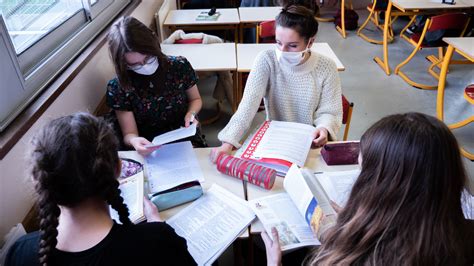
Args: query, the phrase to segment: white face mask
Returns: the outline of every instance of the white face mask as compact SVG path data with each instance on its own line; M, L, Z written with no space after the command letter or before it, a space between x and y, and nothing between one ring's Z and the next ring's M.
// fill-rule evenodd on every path
M304 57L305 53L309 52L310 50L308 47L311 42L312 41L308 42L308 46L302 51L296 52L285 52L281 51L278 47L275 47L275 51L278 62L281 64L289 66L295 66L299 64L300 64Z
M153 61L149 63L147 63L135 69L130 69L133 71L137 73L137 74L146 75L151 75L155 73L158 68L159 64L157 58L155 57Z

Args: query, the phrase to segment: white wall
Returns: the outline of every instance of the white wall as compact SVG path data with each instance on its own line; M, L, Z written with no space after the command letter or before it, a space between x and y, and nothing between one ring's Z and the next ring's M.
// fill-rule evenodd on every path
M105 45L98 52L40 118L0 162L0 246L3 245L3 237L12 226L22 221L22 220L32 206L34 193L33 187L25 170L28 165L26 158L26 153L30 147L29 142L36 129L51 119L79 111L94 111L99 102L105 93L107 81L114 76L113 68ZM143 0L131 15L148 25L154 23L153 16L160 5L162 1L147 0Z

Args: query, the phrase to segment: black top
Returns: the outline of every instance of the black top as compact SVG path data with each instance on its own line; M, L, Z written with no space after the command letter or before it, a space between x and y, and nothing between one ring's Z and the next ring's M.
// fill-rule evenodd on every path
M67 252L54 249L48 260L48 265L137 265L142 262L147 265L197 265L187 250L186 240L177 235L172 227L163 222L155 222L153 223L145 223L128 227L118 224L114 224L110 232L102 241L92 248L79 252ZM6 260L6 266L13 265L39 265L38 253L39 241L39 231L24 235L12 246L7 255Z

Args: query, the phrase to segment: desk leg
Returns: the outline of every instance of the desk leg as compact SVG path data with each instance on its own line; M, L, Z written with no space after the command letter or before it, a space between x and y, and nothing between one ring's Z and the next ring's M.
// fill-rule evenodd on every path
M444 120L444 92L446 81L448 66L453 54L454 48L453 46L449 45L445 54L441 69L438 86L437 97L437 106L436 110L437 114L437 118L442 121Z
M237 44L239 41L239 28L240 28L239 24L237 24L234 29L234 42Z
M383 34L383 58L384 56L383 62L379 57L375 57L374 60L381 68L385 71L386 75L390 75L390 69L388 61L388 40L389 28L391 16L392 5L392 1L389 1L387 9L385 15L384 27Z
M239 25L239 29L240 41L238 42L243 43L244 41L244 33L242 24Z
M239 97L239 85L240 87L239 81L240 73L236 71L233 71L233 98L231 108L232 106L232 111L234 114L236 110L238 105Z

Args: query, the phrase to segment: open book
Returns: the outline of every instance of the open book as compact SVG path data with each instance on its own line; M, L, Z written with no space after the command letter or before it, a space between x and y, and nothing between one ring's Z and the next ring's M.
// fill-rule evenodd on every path
M167 223L175 229L176 233L187 240L188 250L198 265L211 265L240 234L245 231L250 223L256 216L248 206L247 202L221 187L214 184L204 195L168 220Z
M293 163L303 168L313 141L313 136L315 129L313 126L299 123L275 121L266 121L256 129L254 133L249 136L240 149L236 152L235 156L252 161L265 166L275 169L280 176L284 176Z
M320 245L319 239L324 232L335 224L336 220L336 213L330 204L330 200L337 202L346 202L349 192L359 173L359 170L335 172L330 175L316 175L308 169L299 169L296 165L292 165L285 178L283 186L286 192L271 195L249 201L250 205L262 223L266 231L270 232L272 227L276 228L279 234L282 251L289 250L303 246Z
M143 165L137 162L130 159L122 158L122 168L121 175L118 180L120 184L121 195L123 199L129 210L129 216L130 220L134 223L138 223L144 221L146 218L144 214L143 204L144 190L144 178ZM120 223L119 216L117 212L110 207L110 211L112 218L118 223Z

